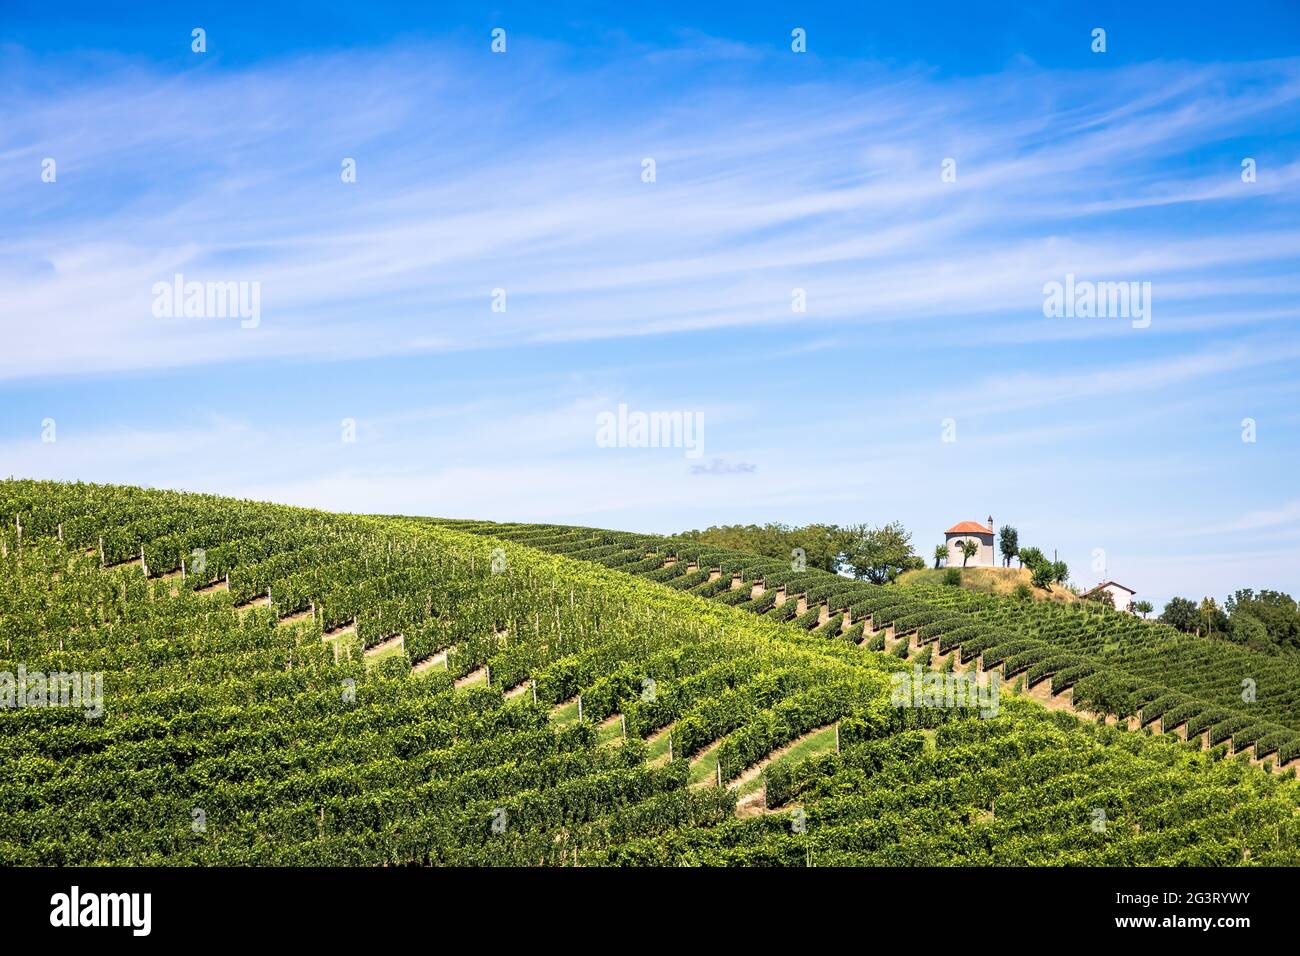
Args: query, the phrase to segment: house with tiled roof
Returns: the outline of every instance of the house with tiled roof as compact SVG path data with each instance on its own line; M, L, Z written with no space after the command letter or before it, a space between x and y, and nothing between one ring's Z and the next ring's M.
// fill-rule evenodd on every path
M1081 598L1087 599L1103 591L1110 594L1115 610L1126 611L1131 610L1132 598L1137 592L1133 589L1113 581L1105 581L1092 588L1080 595Z
M975 521L963 521L945 531L945 543L948 549L947 566L961 568L964 560L966 567L993 567L997 564L995 549L993 518L989 516L987 526ZM976 543L978 550L970 559L965 560L961 545L967 540Z

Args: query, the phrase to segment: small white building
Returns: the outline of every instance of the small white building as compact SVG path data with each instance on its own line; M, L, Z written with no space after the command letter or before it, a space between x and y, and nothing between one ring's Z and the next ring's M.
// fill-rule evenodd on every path
M1107 581L1099 584L1081 595L1085 599L1099 592L1104 591L1110 594L1113 600L1114 608L1119 611L1130 611L1133 597L1137 592L1132 589L1113 581Z
M948 549L947 566L959 568L963 566L970 567L994 567L997 563L995 548L993 520L990 515L987 527L975 521L963 521L945 531L945 543ZM979 550L968 560L964 558L961 544L966 541L974 542Z

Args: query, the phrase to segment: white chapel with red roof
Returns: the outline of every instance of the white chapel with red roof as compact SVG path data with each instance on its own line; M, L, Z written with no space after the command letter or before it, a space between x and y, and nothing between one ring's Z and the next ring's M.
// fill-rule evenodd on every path
M987 526L975 521L963 521L945 531L945 543L948 549L947 567L963 567L964 558L961 546L964 541L971 541L977 544L978 552L964 563L968 567L993 567L997 565L993 519L989 516Z

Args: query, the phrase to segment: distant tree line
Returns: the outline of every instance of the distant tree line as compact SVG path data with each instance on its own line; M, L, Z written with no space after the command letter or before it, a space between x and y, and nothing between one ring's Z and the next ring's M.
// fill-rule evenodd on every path
M768 557L789 559L794 548L803 548L807 567L848 575L877 584L889 583L905 570L924 568L924 560L913 553L910 533L897 521L877 527L864 524L844 526L829 524L794 526L778 523L713 526L703 530L693 530L682 533L677 537L722 548L754 552Z
M1174 597L1166 605L1158 620L1181 631L1229 641L1262 651L1273 652L1281 651L1300 652L1300 606L1294 598L1283 592L1268 590L1239 589L1221 607L1213 597L1205 597L1199 603L1184 597Z

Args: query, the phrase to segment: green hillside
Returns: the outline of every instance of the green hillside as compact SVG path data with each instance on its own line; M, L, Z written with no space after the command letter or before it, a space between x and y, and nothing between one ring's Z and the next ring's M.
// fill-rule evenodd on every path
M1197 738L1217 755L1236 754L1293 772L1300 755L1300 661L1193 636L1093 603L1026 602L1010 597L943 585L922 577L902 586L871 585L818 570L794 570L789 562L667 538L581 528L446 521L445 525L496 536L658 580L670 586L800 626L832 638L848 638L882 650L900 641L899 653L935 646L933 652L1023 681L1026 687L1082 713ZM802 598L811 609L798 616L792 601L776 606L776 595Z
M529 865L1298 864L1300 828L1295 777L1250 764L1251 757L1294 760L1299 729L1283 662L1223 657L1219 648L1184 646L1163 629L1066 607L1021 604L956 590L874 587L741 554L677 547L671 540L581 529L339 515L229 499L122 487L0 481L0 707L0 864ZM1205 720L1214 748L1086 721L1004 690L987 708L904 704L893 687L923 662L951 670L977 661L1038 686L1046 681L1101 709L1134 710L1142 721ZM1234 668L1249 665L1259 688L1254 705L1228 699ZM103 694L73 698L58 675L101 675Z

